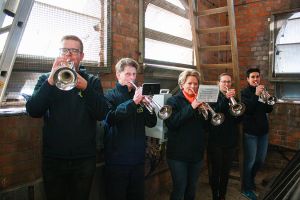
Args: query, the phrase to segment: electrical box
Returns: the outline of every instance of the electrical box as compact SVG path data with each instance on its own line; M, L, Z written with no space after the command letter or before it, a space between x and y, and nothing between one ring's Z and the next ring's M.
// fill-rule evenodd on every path
M157 123L155 127L151 128L146 127L146 136L147 136L159 139L161 144L167 140L166 136L167 128L165 125L164 121L157 117ZM158 104L162 107L162 106L166 104L167 99L171 97L172 96L170 93L166 93L161 91L161 94L155 95L154 95L152 99ZM158 112L158 107L156 105L155 110L156 116Z

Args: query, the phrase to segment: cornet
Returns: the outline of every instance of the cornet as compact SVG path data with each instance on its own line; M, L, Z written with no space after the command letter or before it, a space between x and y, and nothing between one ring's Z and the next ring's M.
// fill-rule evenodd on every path
M145 101L143 103L142 101L142 106L145 106L146 108L151 114L154 113L155 109L156 106L158 110L157 116L162 120L164 120L170 117L172 113L172 107L168 105L161 106L151 98L144 96ZM134 83L133 81L129 81L130 84L137 90L138 88Z
M261 98L263 102L268 104L269 105L274 105L277 101L277 97L275 96L271 96L265 88L264 88L262 92L259 97ZM259 85L257 81L256 84L257 87Z
M246 108L244 104L242 103L237 103L234 97L230 97L230 114L234 116L240 116L245 112L245 108ZM229 88L225 86L225 87L228 93L229 89Z
M212 116L211 120L211 124L215 126L217 126L223 123L225 118L223 113L216 113L211 107L208 103L204 102L203 103L199 108L198 106L198 111L200 115L201 113L206 121L208 118L209 112L210 112ZM191 89L195 95L196 95L195 91L192 89Z
M78 80L77 78L77 74L74 69L74 62L70 61L65 61L67 62L61 62L59 67L55 72L53 76L53 80L57 88L66 91L73 89L76 85Z

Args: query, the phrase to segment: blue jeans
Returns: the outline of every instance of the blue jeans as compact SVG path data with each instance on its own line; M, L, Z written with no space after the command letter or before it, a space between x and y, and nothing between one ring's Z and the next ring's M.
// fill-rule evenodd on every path
M196 191L197 183L200 174L200 170L202 166L202 161L194 162L187 162L175 160L172 160L168 159L167 161L170 169L173 183L173 189L171 195L170 200L182 200L184 197L184 200L194 200Z
M94 175L96 168L96 158L95 157L91 158L75 159L70 160L66 159L44 158L42 162L43 180L45 189L46 199L49 200L78 200L89 199L89 196Z
M267 152L268 146L268 134L265 134L260 136L256 136L245 133L244 136L244 161L243 182L243 190L246 191L254 190L255 188L255 177L258 171L262 166L265 160Z

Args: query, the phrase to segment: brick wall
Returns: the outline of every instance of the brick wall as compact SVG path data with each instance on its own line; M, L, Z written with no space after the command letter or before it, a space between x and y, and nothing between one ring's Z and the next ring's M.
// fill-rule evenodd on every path
M3 189L9 188L14 186L21 185L35 181L41 177L40 165L41 151L41 132L42 128L41 125L42 120L38 119L33 119L25 115L20 116L0 117L0 186L0 191Z
M113 0L112 3L112 59L113 57L112 66L112 74L101 74L102 82L104 89L108 89L114 87L116 82L114 65L122 58L125 57L129 57L138 60L139 54L139 0ZM138 74L138 80L143 83L143 76Z

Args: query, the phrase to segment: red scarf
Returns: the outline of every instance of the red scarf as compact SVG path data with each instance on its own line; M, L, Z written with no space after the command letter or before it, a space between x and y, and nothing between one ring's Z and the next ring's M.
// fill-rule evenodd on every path
M186 99L191 103L195 100L196 96L196 95L191 96L186 92L183 90L182 91Z

